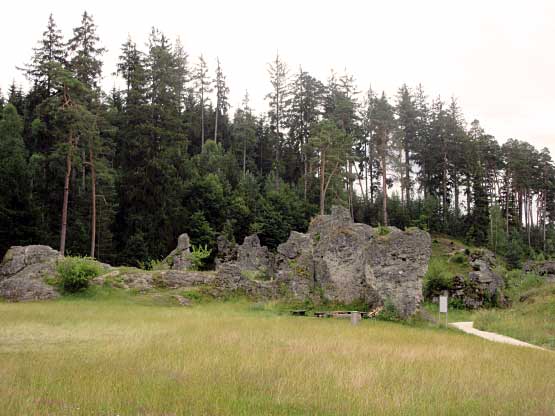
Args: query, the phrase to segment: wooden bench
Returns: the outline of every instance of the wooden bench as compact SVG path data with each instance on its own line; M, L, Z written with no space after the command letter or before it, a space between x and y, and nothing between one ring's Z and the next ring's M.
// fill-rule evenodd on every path
M314 317L319 318L326 318L330 316L328 312L314 312Z

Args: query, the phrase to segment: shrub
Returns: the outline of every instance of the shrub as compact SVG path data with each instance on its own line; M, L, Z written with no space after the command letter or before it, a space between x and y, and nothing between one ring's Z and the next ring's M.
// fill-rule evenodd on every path
M88 288L91 279L101 274L102 270L101 266L92 259L91 258L71 257L66 257L57 263L57 270L59 277L59 281L63 290L70 293L74 293Z
M424 296L428 299L432 298L433 296L441 294L445 290L451 289L452 284L452 280L448 273L445 263L439 259L435 259L433 258L429 265L428 271L424 278Z
M389 228L385 226L379 225L377 230L377 234L380 236L385 236L391 233Z
M397 321L402 320L394 304L389 297L387 298L384 303L383 307L376 317L377 319L387 321Z
M465 254L463 253L455 253L450 259L451 262L454 263L460 264L464 264L467 262L467 258Z
M194 270L202 270L205 264L205 259L209 258L213 250L208 249L207 245L201 246L200 244L199 246L191 245L191 251L190 256L192 268Z

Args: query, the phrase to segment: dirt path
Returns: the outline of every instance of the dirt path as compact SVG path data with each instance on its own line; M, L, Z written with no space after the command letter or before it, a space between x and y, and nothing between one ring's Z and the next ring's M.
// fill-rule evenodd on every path
M512 345L526 347L548 351L546 349L532 344L528 343L506 336L491 332L482 331L474 328L473 326L473 322L456 322L449 325L466 333L478 336L485 339L496 342L510 344Z

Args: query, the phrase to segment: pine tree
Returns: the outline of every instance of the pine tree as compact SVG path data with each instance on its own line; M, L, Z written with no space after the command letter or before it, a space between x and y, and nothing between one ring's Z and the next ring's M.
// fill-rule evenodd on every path
M343 169L347 160L351 157L352 145L352 140L350 136L346 134L344 130L338 128L334 121L323 119L315 128L310 139L310 146L314 151L317 156L318 174L320 185L320 194L319 198L320 214L324 216L327 191L333 179L343 176L346 172Z
M43 37L39 42L39 46L33 49L33 55L30 63L25 66L23 70L28 80L32 83L33 87L43 99L49 97L54 93L53 88L53 78L57 70L57 65L65 65L67 53L63 37L55 22L52 14L50 14L46 30L43 33Z
M216 91L215 123L214 132L214 140L217 144L218 140L218 123L221 117L226 117L229 106L228 99L229 89L226 84L225 76L224 75L218 57L217 62L216 76L214 80L214 87Z
M389 145L391 140L391 136L395 127L395 121L392 107L383 92L381 98L376 101L375 107L373 113L372 122L377 152L379 156L382 180L382 219L385 226L389 225L387 206L388 198L387 192L388 186L388 173Z
M75 78L88 87L93 93L98 87L98 83L102 74L102 62L101 58L106 49L98 45L99 41L97 34L97 27L93 21L93 17L85 11L82 16L81 25L73 29L73 36L68 42L68 51L70 56L69 60L68 67L74 74Z
M275 140L274 147L275 156L274 163L275 186L279 189L279 184L281 172L281 157L283 142L283 134L282 130L285 126L289 95L289 83L288 76L289 72L286 64L277 53L274 61L269 64L268 71L270 78L270 82L272 86L272 92L265 97L270 101L270 111L269 113L270 123Z
M194 73L195 87L196 85L195 91L200 108L201 116L201 151L204 147L205 141L205 110L207 95L212 92L211 81L208 75L208 67L202 54L201 54L198 62L195 68Z
M413 97L408 87L405 83L398 92L397 103L395 110L397 117L402 150L404 158L403 163L403 173L401 183L402 192L406 195L404 197L406 206L410 206L412 182L411 177L412 170L411 166L413 150L415 145L417 132L417 112Z

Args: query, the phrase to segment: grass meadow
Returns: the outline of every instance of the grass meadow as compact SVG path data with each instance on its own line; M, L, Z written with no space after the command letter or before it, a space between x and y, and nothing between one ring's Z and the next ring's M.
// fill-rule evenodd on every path
M555 353L497 344L450 330L428 327L424 324L407 325L375 321L364 321L356 327L342 320L295 317L277 313L270 307L243 302L207 303L188 308L156 304L138 296L112 295L68 298L54 302L16 304L0 303L0 415L372 415L435 415L553 415L555 411Z
M500 333L547 348L555 350L555 283L541 285L522 292L515 296L512 308L483 310L475 314L475 326L480 329Z

